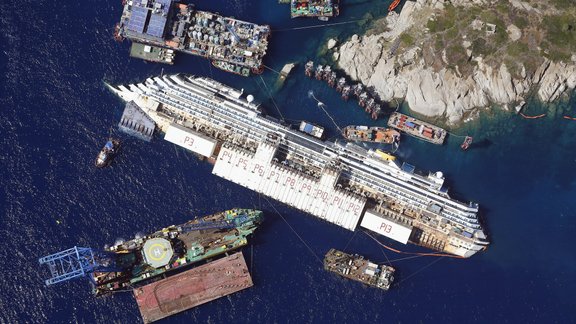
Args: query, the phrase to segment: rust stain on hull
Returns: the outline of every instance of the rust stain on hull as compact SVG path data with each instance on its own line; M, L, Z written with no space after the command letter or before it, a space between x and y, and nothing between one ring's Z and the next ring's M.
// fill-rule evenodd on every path
M238 252L234 254L176 275L133 290L144 323L150 323L219 298L247 288L254 285L242 253Z

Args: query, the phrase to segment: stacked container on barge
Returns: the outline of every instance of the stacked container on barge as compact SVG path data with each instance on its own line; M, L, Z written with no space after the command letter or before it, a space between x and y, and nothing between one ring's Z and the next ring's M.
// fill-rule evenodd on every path
M263 68L263 59L267 50L270 27L266 25L260 25L225 17L209 12L196 10L193 5L188 5L177 3L172 0L148 0L136 1L132 0L125 4L120 22L116 29L116 39L128 38L134 42L171 49L181 52L205 57L213 61L214 66L233 73L246 76L251 71L255 73L261 73Z
M397 112L395 112L390 117L388 121L388 126L395 128L410 135L427 141L431 143L440 145L444 142L447 132L443 129L439 127L417 119Z
M393 129L381 127L355 126L348 126L343 129L343 136L346 140L353 141L367 142L382 143L390 144L394 143L398 143L400 139L400 133Z

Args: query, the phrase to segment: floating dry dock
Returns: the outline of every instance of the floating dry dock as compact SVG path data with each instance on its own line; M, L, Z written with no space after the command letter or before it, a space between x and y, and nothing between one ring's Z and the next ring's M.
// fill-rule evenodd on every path
M447 133L447 131L439 127L406 115L395 112L390 117L388 121L388 126L392 127L404 132L409 135L425 140L434 144L442 145L444 141Z
M167 140L214 162L213 174L223 178L350 230L355 230L363 217L360 226L404 243L409 242L452 254L468 257L485 248L488 242L477 216L478 204L461 202L449 196L442 172L422 172L407 164L352 143L323 141L291 127L263 114L253 96L208 78L180 74L149 78L141 83L109 87L113 91L127 102L133 102L154 121Z
M137 302L144 323L150 323L214 300L253 286L252 280L242 253L238 252L234 254L176 275L133 290L134 296Z
M116 28L116 39L120 40L126 38L138 43L166 48L181 52L205 57L216 62L224 62L228 64L218 63L214 65L227 71L242 75L246 75L242 67L247 68L256 73L261 72L263 67L262 60L266 53L270 31L270 27L266 25L260 25L225 17L209 12L196 10L193 5L180 4L172 0L130 0L125 3L121 19Z

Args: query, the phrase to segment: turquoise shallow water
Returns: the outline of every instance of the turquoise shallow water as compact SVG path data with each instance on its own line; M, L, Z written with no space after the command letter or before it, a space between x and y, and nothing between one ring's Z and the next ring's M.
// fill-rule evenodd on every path
M560 118L564 113L576 115L576 101L574 97L551 110L531 101L526 113L534 114L555 110L545 118L530 121L498 109L487 110L478 120L451 131L475 136L475 144L465 153L458 148L462 138L450 137L444 146L435 146L405 136L397 155L420 169L445 172L455 197L480 202L481 215L492 242L490 249L467 260L410 258L383 250L362 232L349 232L277 203L269 202L248 190L211 175L211 166L159 138L147 143L127 138L122 152L113 166L104 170L93 169L92 162L112 126L117 123L124 105L103 87L103 81L118 83L138 81L155 74L181 72L209 76L254 94L270 114L294 122L304 119L326 126L331 139L339 136L335 125L307 94L311 90L339 126L371 123L367 115L352 102L345 103L326 84L303 77L303 65L307 59L317 59L317 49L327 36L353 34L357 24L344 25L329 29L279 30L320 23L312 20L289 20L286 8L271 1L242 1L228 2L198 2L198 7L273 26L274 32L266 64L277 71L288 61L300 63L282 88L275 88L276 75L268 70L261 77L243 78L212 69L205 59L179 55L176 66L165 67L128 58L128 43L116 44L110 36L121 9L118 1L59 2L41 1L5 1L0 3L0 69L3 76L0 85L0 225L3 247L0 251L0 323L70 323L139 323L138 309L129 293L98 299L91 298L88 282L78 281L52 288L42 286L48 270L37 267L37 257L76 245L97 247L197 216L237 206L262 208L268 217L245 252L256 286L166 320L172 323L206 322L297 323L456 322L573 322L576 305L572 294L576 287L576 255L573 251L576 222L576 123ZM398 282L387 294L341 279L323 271L319 258L332 247L360 253L377 262L391 261L398 270ZM365 11L387 7L388 2L372 1L347 2L337 22L358 19ZM383 243L405 251L422 251L415 246L403 246L380 237ZM280 112L276 110L267 90L272 94Z

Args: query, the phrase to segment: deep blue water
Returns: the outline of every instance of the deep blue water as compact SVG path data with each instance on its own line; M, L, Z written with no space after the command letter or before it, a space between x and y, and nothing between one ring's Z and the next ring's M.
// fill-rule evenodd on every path
M242 78L213 69L205 59L180 55L173 67L148 64L128 57L128 42L117 44L112 38L113 27L121 12L120 1L25 1L5 0L0 3L0 164L0 309L0 323L54 323L61 322L136 323L142 321L130 292L98 299L92 297L86 279L48 288L43 283L49 271L38 266L36 258L76 245L98 248L114 241L235 206L262 208L268 217L244 251L255 283L254 287L170 318L170 323L209 322L294 323L373 322L573 322L576 308L576 254L574 250L576 223L576 123L560 118L565 112L576 116L576 98L546 108L531 102L527 112L550 111L546 119L526 120L497 109L453 132L473 134L477 143L466 153L458 148L461 139L453 137L441 148L406 137L397 155L422 169L445 171L455 196L479 202L492 244L488 250L467 260L422 257L410 258L383 250L361 231L353 233L275 202L270 203L249 190L211 175L211 166L158 137L149 143L127 138L121 154L109 169L96 170L92 161L120 116L124 105L105 88L102 82L127 83L164 72L182 72L209 76L254 94L270 114L291 121L305 119L327 126L331 137L338 133L330 120L308 96L309 89L327 105L327 109L339 125L369 123L368 117L353 103L345 104L325 84L303 77L303 63L308 59L317 59L317 49L327 36L349 35L359 28L356 24L314 29L282 31L294 27L321 24L315 20L290 20L287 5L279 5L274 1L199 1L196 6L251 21L270 24L274 30L266 64L277 71L290 60L301 63L281 89L275 86L276 74L268 71L261 77ZM365 287L324 272L319 260L331 246L360 253L377 262L391 261L398 271L397 284L387 293ZM366 11L376 15L386 9L389 1L346 1L337 23L361 18ZM421 251L415 246L402 246L380 237L385 244L407 251ZM279 108L279 113L268 95L267 87Z

